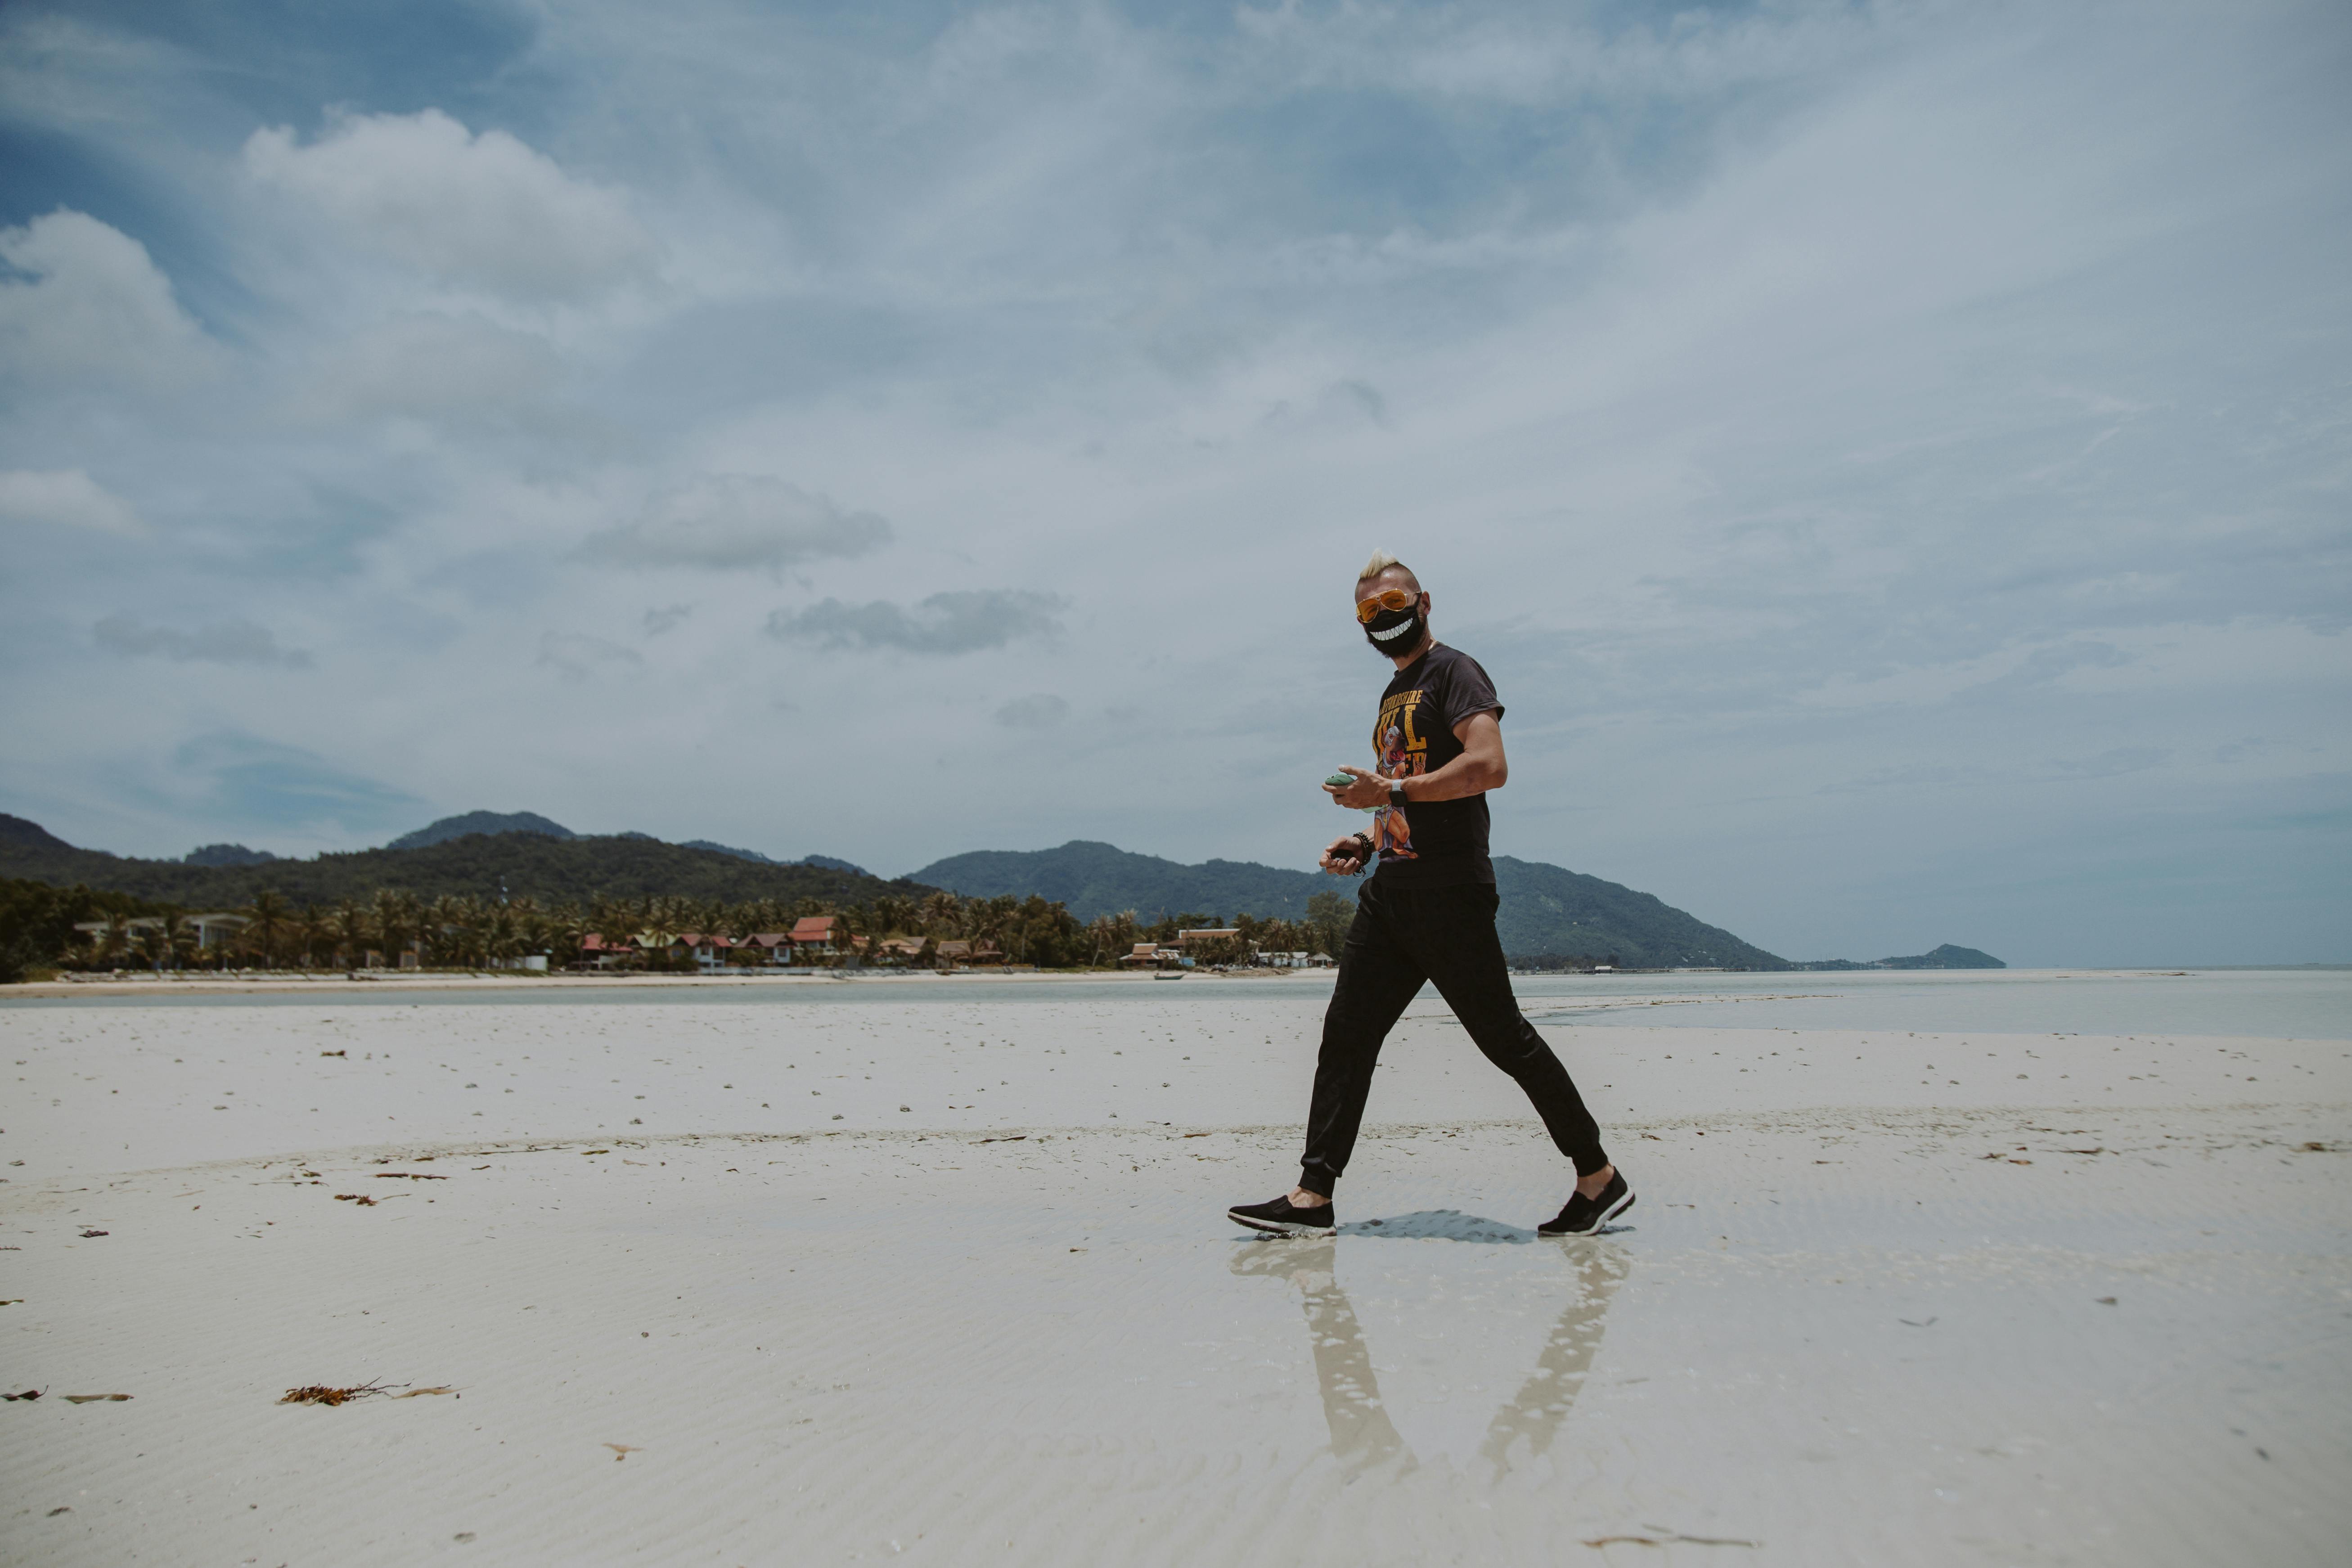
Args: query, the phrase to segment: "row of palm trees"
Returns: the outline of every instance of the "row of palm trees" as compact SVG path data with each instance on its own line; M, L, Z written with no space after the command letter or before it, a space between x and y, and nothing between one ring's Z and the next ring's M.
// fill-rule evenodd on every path
M134 962L161 970L251 958L265 967L352 967L412 953L420 966L475 968L508 965L529 955L544 954L558 967L575 961L591 938L657 950L686 935L712 935L733 939L788 931L803 916L834 915L846 933L869 939L966 940L993 947L1012 962L1058 967L1114 965L1139 942L1173 942L1177 930L1217 924L1212 915L1186 914L1144 922L1130 911L1080 923L1062 904L1039 898L879 895L866 904L836 905L816 899L733 903L672 896L592 898L585 905L542 905L530 896L494 900L462 894L425 900L404 889L384 889L369 899L296 906L276 891L261 891L243 911L245 925L229 946L203 949L193 920L176 912L138 921L110 915L70 959L100 969ZM1254 921L1244 915L1234 952L1205 957L1236 959L1252 948L1326 951L1337 946L1328 921Z

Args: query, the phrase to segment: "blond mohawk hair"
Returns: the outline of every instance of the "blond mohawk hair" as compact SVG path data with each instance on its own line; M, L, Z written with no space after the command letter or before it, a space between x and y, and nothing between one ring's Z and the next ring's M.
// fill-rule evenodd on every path
M1375 551L1367 564L1360 573L1358 580L1359 584L1374 579L1390 569L1401 569L1411 574L1411 569L1396 558L1383 551Z

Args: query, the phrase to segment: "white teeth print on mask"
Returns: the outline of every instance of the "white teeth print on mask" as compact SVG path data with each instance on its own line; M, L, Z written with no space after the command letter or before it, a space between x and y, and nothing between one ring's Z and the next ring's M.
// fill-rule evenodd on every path
M1363 629L1370 646L1385 655L1413 647L1420 639L1423 624L1417 606L1410 609L1380 612Z

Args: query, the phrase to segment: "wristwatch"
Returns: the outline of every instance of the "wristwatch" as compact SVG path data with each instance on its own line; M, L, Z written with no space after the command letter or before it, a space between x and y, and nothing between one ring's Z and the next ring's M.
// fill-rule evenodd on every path
M1408 803L1402 781L1391 781L1389 790L1389 804L1391 809L1402 809Z

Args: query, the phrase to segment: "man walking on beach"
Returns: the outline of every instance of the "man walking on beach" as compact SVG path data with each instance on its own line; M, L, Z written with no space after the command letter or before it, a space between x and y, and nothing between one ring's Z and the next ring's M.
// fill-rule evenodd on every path
M1324 786L1340 806L1376 808L1371 831L1334 840L1320 858L1327 873L1353 876L1377 857L1377 872L1361 889L1324 1025L1298 1185L1284 1197L1229 1210L1232 1219L1254 1229L1290 1235L1330 1235L1336 1224L1331 1197L1357 1139L1379 1052L1388 1032L1425 982L1433 983L1483 1052L1526 1090L1559 1151L1575 1163L1575 1189L1558 1215L1538 1226L1539 1235L1591 1235L1633 1205L1633 1194L1604 1153L1598 1127L1565 1068L1517 1008L1494 921L1498 901L1488 848L1487 792L1503 786L1508 773L1498 724L1504 710L1484 669L1470 657L1435 641L1427 626L1432 599L1407 566L1376 552L1355 584L1356 616L1370 645L1395 665L1372 732L1378 772L1345 767L1352 782Z

